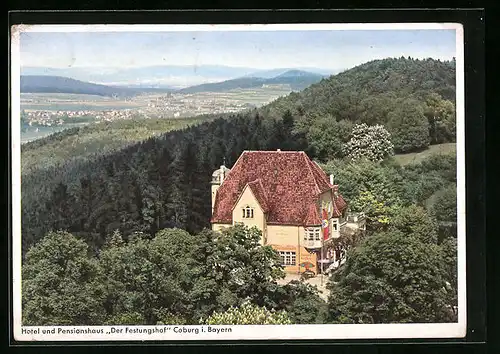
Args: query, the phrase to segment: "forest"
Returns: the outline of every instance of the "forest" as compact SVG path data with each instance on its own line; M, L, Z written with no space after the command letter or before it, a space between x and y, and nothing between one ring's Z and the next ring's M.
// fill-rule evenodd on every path
M22 177L23 319L27 324L91 324L213 323L242 317L234 313L245 307L258 318L273 318L280 323L350 323L443 322L456 321L456 159L454 154L433 154L419 162L401 166L394 158L394 153L423 151L431 145L455 142L454 62L400 58L370 62L324 80L298 93L293 93L262 108L200 122L109 151L30 168ZM329 283L331 298L325 303L315 290L302 282L283 286L276 283L283 271L272 248L251 246L258 238L258 231L234 227L221 236L208 230L211 211L210 182L212 173L224 160L229 169L243 150L277 150L303 150L321 165L327 174L332 173L352 211L364 211L368 218L367 236L343 240L349 249L347 263L333 274ZM42 141L33 145L33 149L42 149ZM69 302L77 301L68 312Z

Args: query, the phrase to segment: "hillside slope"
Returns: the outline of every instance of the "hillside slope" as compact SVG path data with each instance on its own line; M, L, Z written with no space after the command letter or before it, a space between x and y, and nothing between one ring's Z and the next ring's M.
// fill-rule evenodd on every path
M138 90L114 87L86 82L65 77L57 76L35 75L23 75L20 79L20 89L21 93L60 93L83 94L106 96L133 96L141 91Z
M312 85L301 92L292 94L278 99L268 105L261 108L261 112L272 117L280 117L287 109L298 114L308 113L331 114L339 120L347 119L351 121L362 120L364 114L375 114L384 115L383 109L390 109L390 101L394 101L399 98L415 97L422 100L432 92L437 93L445 99L455 101L455 62L430 59L423 60L403 58L389 58L371 61L330 77Z
M188 94L202 92L222 92L240 88L245 89L262 86L266 79L255 77L244 77L220 82L210 83L203 84L192 86L178 90L178 93Z
M186 119L144 119L118 120L111 122L103 122L82 127L71 128L52 134L47 137L23 144L21 154L21 165L22 175L38 169L46 169L58 164L65 163L75 159L84 160L97 154L101 155L109 153L154 136L160 135L172 130L179 130L212 119L211 117L200 116Z
M301 90L311 85L320 81L323 77L322 75L299 70L290 70L271 78L253 77L245 77L213 83L210 83L193 86L178 90L179 93L215 92L221 92L236 89L240 89L257 88L263 85L289 85L292 90Z

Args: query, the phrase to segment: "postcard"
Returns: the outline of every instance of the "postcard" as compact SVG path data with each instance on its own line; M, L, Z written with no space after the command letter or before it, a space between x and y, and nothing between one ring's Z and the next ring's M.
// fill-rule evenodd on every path
M147 341L446 338L463 338L466 333L464 42L462 24L451 23L312 24L178 25L16 25L12 32L12 248L14 337L18 341Z

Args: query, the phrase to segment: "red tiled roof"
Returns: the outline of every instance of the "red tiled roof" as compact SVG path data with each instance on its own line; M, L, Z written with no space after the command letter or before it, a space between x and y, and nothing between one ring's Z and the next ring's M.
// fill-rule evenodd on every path
M286 151L244 151L227 175L223 183L219 188L216 195L213 216L211 222L232 224L232 210L244 188L248 184L260 204L267 213L267 222L273 224L304 225L304 221L313 221L315 216L310 220L308 214L312 211L311 206L315 206L320 194L334 187L330 184L327 176L316 163L312 162L304 152Z
M312 171L314 175L319 188L320 188L321 192L323 192L333 187L334 186L329 183L329 178L326 174L319 166L317 163L312 161L308 158L307 159L309 164Z
M347 204L343 198L338 192L338 185L334 185L332 189L333 193L333 207L332 216L337 217L341 216L343 211L347 206Z
M248 183L248 185L257 200L264 212L270 211L269 210L266 194L265 190L262 184L261 179L256 180Z
M318 209L318 207L314 204L309 205L309 209L305 219L304 218L303 225L306 226L317 226L322 224L321 220L319 216Z

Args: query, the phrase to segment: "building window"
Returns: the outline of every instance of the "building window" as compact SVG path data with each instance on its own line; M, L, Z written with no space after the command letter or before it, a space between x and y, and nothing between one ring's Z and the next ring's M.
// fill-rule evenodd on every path
M247 219L255 217L254 216L254 209L248 206L247 205L244 209L243 207L243 218Z
M305 230L305 232L304 239L310 241L319 240L321 239L320 235L320 233L321 235L319 226L318 228L309 228Z
M332 230L334 231L338 231L338 220L336 219L332 219Z
M296 252L288 251L279 251L280 258L281 262L282 265L287 266L292 266L296 265Z

